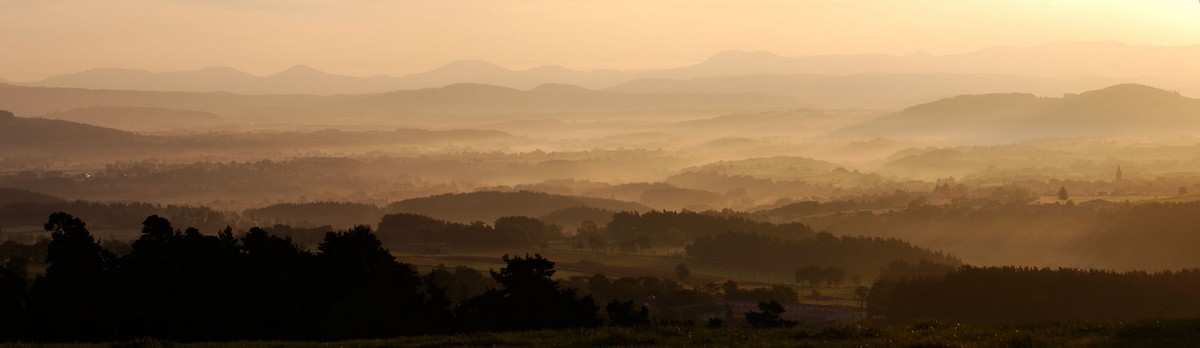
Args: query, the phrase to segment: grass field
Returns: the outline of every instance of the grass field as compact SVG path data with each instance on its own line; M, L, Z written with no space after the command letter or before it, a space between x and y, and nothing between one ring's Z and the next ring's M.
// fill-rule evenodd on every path
M1154 321L1128 323L1011 325L967 325L930 321L915 324L883 326L854 325L781 329L719 328L661 326L640 328L607 328L503 333L481 333L408 337L388 339L327 342L278 342L176 343L151 340L105 344L30 344L12 343L0 345L4 347L205 347L213 346L234 347L587 347L610 346L637 347L717 347L740 346L763 347L1194 347L1200 344L1200 320Z

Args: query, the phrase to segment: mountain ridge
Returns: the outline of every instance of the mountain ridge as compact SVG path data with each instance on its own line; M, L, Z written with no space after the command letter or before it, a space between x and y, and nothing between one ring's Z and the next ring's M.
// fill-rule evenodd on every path
M644 70L574 70L554 65L545 65L523 70L511 69L481 60L465 60L453 61L431 70L398 76L382 75L363 77L330 74L314 68L298 65L269 76L256 76L225 67L213 67L184 72L153 73L140 70L105 68L54 76L20 85L33 86L133 90L201 92L220 91L244 94L302 94L325 95L378 93L388 91L439 87L456 83L479 83L526 89L547 83L573 84L592 89L603 89L641 79L692 79L761 74L815 74L838 75L865 74L998 74L1058 79L1075 79L1091 77L1116 78L1184 90L1192 94L1200 93L1200 67L1190 63L1200 56L1200 45L1184 46L1135 45L1103 41L1099 42L1057 42L1037 46L1015 47L991 47L969 52L937 55L927 54L892 55L880 54L828 54L784 56L768 52L722 51L691 65L673 68ZM283 74L302 66L304 74ZM280 76L306 76L281 82Z
M957 138L975 143L1001 143L1045 138L1112 135L1135 133L1176 133L1200 130L1200 100L1183 96L1177 92L1138 84L1118 84L1109 87L1056 97L1041 97L1020 93L963 95L914 106L837 131L837 135L870 136L898 138Z

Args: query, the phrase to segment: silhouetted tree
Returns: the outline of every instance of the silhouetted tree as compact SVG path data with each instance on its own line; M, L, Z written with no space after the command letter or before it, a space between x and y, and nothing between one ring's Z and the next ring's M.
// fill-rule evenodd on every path
M814 265L809 265L797 270L795 276L797 282L804 282L813 287L818 286L823 278L823 270L821 267Z
M27 298L26 289L26 277L19 275L7 267L5 268L0 268L0 339L7 340L12 340L20 337L24 317Z
M221 337L225 332L221 323L223 306L221 300L231 297L234 292L234 277L232 271L238 267L236 246L215 236L202 236L197 229L190 228L185 231L174 229L170 221L155 214L144 219L141 237L133 243L130 254L121 258L113 278L116 282L122 304L118 311L121 329L134 336L155 336L174 339L200 339Z
M321 284L326 285L323 295L330 304L323 316L322 327L325 338L339 338L384 337L404 333L429 332L446 324L438 321L449 317L445 309L427 305L425 296L417 290L423 283L409 265L400 263L384 248L368 226L357 226L349 231L327 233L325 240L318 247L320 253L317 259L323 267L320 273Z
M837 286L842 282L845 277L845 271L840 268L830 266L822 269L820 273L820 278L829 286Z
M759 310L745 313L747 323L753 327L758 328L768 328L793 327L797 325L798 321L785 320L780 317L785 311L783 307L780 303L773 301L769 302L761 302L758 304Z
M869 288L865 286L859 286L855 288L854 293L859 302L859 307L865 309L865 303L868 298L869 294Z
M1069 199L1069 194L1065 186L1062 186L1057 192L1057 196L1058 200L1063 201L1065 201Z
M48 246L46 261L49 265L44 276L37 278L31 292L30 305L31 321L28 326L40 339L69 339L100 340L112 338L115 306L112 300L114 295L108 278L116 257L99 246L87 229L83 221L67 213L51 213L44 230L51 232L51 240ZM62 332L70 333L70 337L63 337Z
M675 273L677 278L680 282L684 282L691 274L690 268L685 264L678 264L675 268Z
M649 311L645 306L635 305L635 301L621 301L613 300L604 307L609 316L611 325L618 326L639 326L649 324Z
M555 272L553 262L543 258L539 253L533 256L517 257L503 256L506 266L498 272L492 270L491 275L503 288L490 290L462 304L457 310L458 318L463 328L479 330L525 330L550 328L589 327L599 325L600 321L597 315L598 309L591 296L576 297L576 289L558 289L558 282L551 278Z

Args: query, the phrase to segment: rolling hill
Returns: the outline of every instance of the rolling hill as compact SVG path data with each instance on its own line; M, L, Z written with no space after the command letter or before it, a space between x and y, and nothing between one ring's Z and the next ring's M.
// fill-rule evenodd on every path
M17 117L11 112L0 110L0 153L32 155L43 154L88 152L98 148L113 149L132 149L144 144L153 138L147 137L128 132L67 121Z
M16 203L48 203L61 202L65 201L64 199L42 193L21 189L0 187L0 206Z
M1004 94L964 95L910 107L900 112L873 119L838 131L839 135L902 138L929 138L962 140L971 143L1000 143L1042 138L1109 135L1124 135L1134 133L1176 133L1200 130L1200 100L1184 97L1178 93L1137 84L1121 84L1102 89L1056 98L1043 98L1028 94Z
M650 79L630 81L605 90L614 92L660 94L717 94L760 93L793 97L804 103L829 108L861 108L891 110L961 94L977 94L1007 92L1023 92L1041 95L1061 95L1065 92L1105 87L1121 81L1112 78L1059 79L1039 78L1015 75L982 74L911 73L907 74L862 74L840 75L805 74L764 74L723 76L694 79Z
M744 111L797 108L804 106L791 98L758 94L708 94L662 95L619 93L591 90L569 85L542 85L531 90L523 90L479 84L457 84L445 87L374 94L326 96L290 95L242 95L226 93L199 93L99 90L75 88L49 88L0 85L0 107L21 114L47 114L98 106L121 106L201 111L216 114L231 122L245 123L264 122L328 124L339 120L384 121L407 117L443 118L447 116L488 115L490 121L505 121L500 115L642 111L699 110Z
M209 112L147 107L95 106L39 115L38 118L68 121L136 132L148 132L186 129L214 125L222 121L220 116Z
M610 199L594 198L559 195L527 191L512 192L482 191L469 193L447 194L405 200L391 203L386 208L386 212L395 213L401 212L421 214L439 219L467 223L478 221L491 222L502 216L544 216L563 209L578 207L587 207L613 211L647 211L651 209L641 204Z

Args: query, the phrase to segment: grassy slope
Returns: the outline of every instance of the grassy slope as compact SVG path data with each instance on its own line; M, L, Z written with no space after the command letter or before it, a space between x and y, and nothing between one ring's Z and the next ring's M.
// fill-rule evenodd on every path
M514 347L564 346L569 347L608 346L635 346L674 347L681 346L892 347L1146 347L1192 347L1200 344L1200 320L1095 324L989 325L963 325L934 322L879 327L858 325L788 329L760 329L738 328L709 329L698 327L609 328L505 333L477 333L457 335L436 335L376 340L363 340L332 342L247 342L182 344L156 341L145 341L90 345L97 347L199 347L218 346L241 347L475 347L483 346ZM50 345L5 344L0 347L27 347L34 346L60 347L89 345Z

